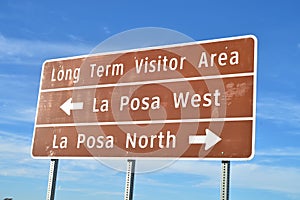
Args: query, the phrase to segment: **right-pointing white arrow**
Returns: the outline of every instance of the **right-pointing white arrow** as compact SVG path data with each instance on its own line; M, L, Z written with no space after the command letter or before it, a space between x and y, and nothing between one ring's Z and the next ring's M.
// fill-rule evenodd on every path
M79 110L83 109L83 102L73 103L72 102L72 98L70 98L59 107L68 115L72 114L69 112L72 110Z
M207 150L209 149L220 141L223 140L214 133L208 129L205 129L205 131L206 135L197 135L189 136L189 144L205 144L205 150Z

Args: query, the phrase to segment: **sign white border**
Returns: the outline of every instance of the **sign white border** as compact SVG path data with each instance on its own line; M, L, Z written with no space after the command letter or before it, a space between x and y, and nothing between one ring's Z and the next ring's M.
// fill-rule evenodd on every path
M222 160L235 161L242 161L254 159L255 150L256 113L257 84L257 39L255 35L244 35L242 36L237 36L225 38L214 39L183 43L150 47L117 51L99 53L67 57L63 58L58 58L46 60L43 64L41 72L39 90L35 120L31 149L31 154L32 158L39 159L95 159L95 157L80 157L56 156L52 157L46 156L33 156L33 147L35 135L35 131L37 127L51 127L62 126L62 124L42 125L36 125L37 121L38 107L40 100L41 92L48 92L66 90L71 90L78 89L75 87L62 88L44 89L43 91L42 87L43 77L45 65L48 62L67 60L82 58L87 58L93 56L110 55L151 50L155 50L164 48L168 48L185 46L218 42L234 40L250 38L254 40L254 59L253 63L254 71L250 73L239 73L244 74L239 76L253 76L253 117L237 118L222 118L218 120L212 119L199 119L194 122L211 121L235 121L252 120L252 148L251 155L247 158L233 158L229 157L215 158L205 158L207 157L199 158L194 158L181 157L177 158L159 157L101 157L101 159L118 159L125 160L129 159L144 160L206 160L213 160L218 161ZM202 80L214 78L213 76L207 78L205 77L198 77L186 78L185 81L189 80ZM155 83L162 82L175 82L171 79L164 79L166 80L149 81L143 84L148 84L151 82ZM237 74L230 74L226 75L217 75L218 78L223 77L237 77ZM101 85L95 86L82 86L83 90L91 87L94 88L106 87ZM120 86L120 83L116 84L104 84L108 87L115 85ZM124 83L124 85L138 84L141 82L135 82L133 83ZM73 123L73 127L77 125L81 125L78 123ZM95 122L94 125L103 125ZM72 126L72 125L68 124L64 124L67 126ZM168 123L172 123L170 119ZM179 119L176 123L180 123ZM181 122L185 122L182 119Z

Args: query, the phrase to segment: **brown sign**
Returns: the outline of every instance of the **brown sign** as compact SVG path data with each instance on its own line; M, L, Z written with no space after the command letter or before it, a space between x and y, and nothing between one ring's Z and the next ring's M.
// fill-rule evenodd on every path
M51 60L46 61L43 67L32 149L32 157L71 158L95 157L156 158L191 158L241 160L251 159L254 154L254 149L256 78L256 52L257 44L255 36L242 36L230 38L124 51Z

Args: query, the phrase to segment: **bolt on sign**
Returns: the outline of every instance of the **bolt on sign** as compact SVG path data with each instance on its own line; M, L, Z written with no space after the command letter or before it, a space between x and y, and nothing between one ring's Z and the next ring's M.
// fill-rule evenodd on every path
M236 37L163 46L81 56L49 60L43 64L32 147L32 157L37 158L82 158L91 157L114 158L194 158L224 160L247 160L254 157L255 129L256 85L256 71L257 41L254 35Z

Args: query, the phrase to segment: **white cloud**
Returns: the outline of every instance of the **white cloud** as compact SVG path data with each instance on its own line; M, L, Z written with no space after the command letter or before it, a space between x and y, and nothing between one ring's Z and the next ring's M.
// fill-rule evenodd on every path
M185 174L194 175L195 177L200 176L202 177L201 182L193 186L210 187L215 187L220 184L219 183L219 179L221 167L220 163L215 162L197 161L178 161L174 163L174 164L167 168L162 171L165 173L170 173Z
M94 195L102 195L117 196L122 196L125 194L122 192L117 192L103 191L98 191L91 193ZM136 194L135 196L137 196Z
M13 74L0 74L0 91L2 95L0 97L0 113L1 111L0 120L0 124L15 124L21 122L28 122L33 123L35 118L36 104L37 95L30 95L36 93L38 89L38 83L31 78L30 76Z
M284 99L280 98L264 98L257 103L257 117L267 120L272 120L273 122L282 123L286 123L298 126L300 123L300 103L287 98Z
M259 156L272 156L279 157L277 156L292 157L300 157L300 148L294 147L285 147L283 148L277 148L265 150L264 151L260 151L256 152L256 155Z
M272 166L267 165L255 164L246 162L241 164L240 162L236 163L231 161L231 183L232 187L236 188L255 189L266 190L285 193L287 195L296 195L300 198L300 190L299 192L300 184L300 169L295 167L290 167L278 166L274 162ZM193 186L199 187L213 187L211 188L219 187L221 178L221 162L215 163L217 162L185 161L179 161L162 171L165 173L188 174L202 177L200 182Z
M84 38L83 40L81 37L71 34L67 34L67 37L71 39L73 41L78 42L82 42L80 43L84 42Z
M85 44L79 43L78 42L73 44L69 43L34 40L21 39L17 38L10 38L3 36L0 32L0 63L19 64L39 64L45 60L42 59L48 58L54 56L56 57L69 56L81 54L85 54L89 53L92 49L92 47Z
M74 192L84 193L89 195L92 196L97 196L101 195L110 196L122 196L125 194L122 192L116 192L98 189L97 192L95 189L81 188L76 188L66 187L59 185L58 185L56 190L59 191ZM112 187L111 189L113 189Z
M300 178L300 169L293 167L284 167L275 165L271 166L254 164L236 164L238 165L233 165L232 170L232 183L233 187L245 188L249 188L274 191L281 192L289 194L296 194L300 196L300 190L299 192L300 184L299 182Z
M0 139L1 143L0 150L1 154L8 153L17 153L22 154L27 153L29 149L28 142L30 141L28 137L23 136L20 134L15 134L3 131L0 131ZM19 148L16 148L17 147Z
M34 107L29 107L31 108L26 107L22 108L18 107L17 109L12 108L11 111L2 116L0 116L0 124L15 124L21 122L30 123L34 123L35 117L36 108Z
M45 170L47 167L46 162L44 161L33 160L30 155L31 138L24 136L20 133L11 133L3 131L0 131L0 161L0 175L3 176L26 177L37 178L41 178L46 177L47 171Z
M110 34L111 32L108 27L103 27L103 29L106 34Z

